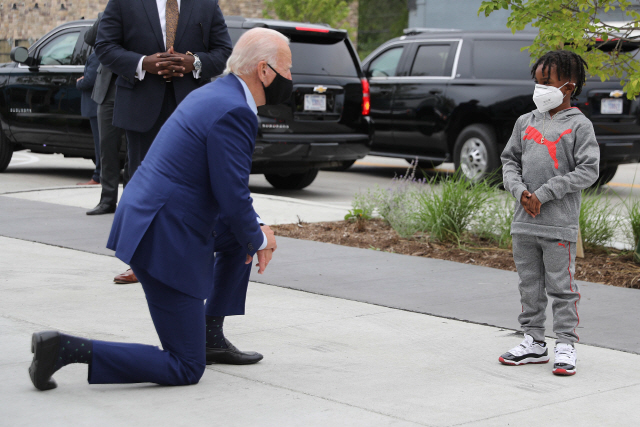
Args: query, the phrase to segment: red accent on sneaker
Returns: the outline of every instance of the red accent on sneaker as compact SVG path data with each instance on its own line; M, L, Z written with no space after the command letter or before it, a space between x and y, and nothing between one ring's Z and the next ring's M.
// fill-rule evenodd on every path
M570 372L564 369L558 368L553 370L553 374L561 376L570 376L575 375L576 371Z

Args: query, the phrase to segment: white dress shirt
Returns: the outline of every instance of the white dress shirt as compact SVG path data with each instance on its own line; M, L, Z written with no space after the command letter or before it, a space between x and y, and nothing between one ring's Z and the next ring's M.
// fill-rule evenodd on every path
M161 27L163 40L165 51L167 50L166 41L166 0L156 0L158 11L159 18ZM136 72L136 76L139 80L143 80L145 76L146 71L142 69L142 64L145 57L144 55L140 60ZM200 79L200 70L192 70L195 79ZM180 10L181 0L177 0L178 10Z

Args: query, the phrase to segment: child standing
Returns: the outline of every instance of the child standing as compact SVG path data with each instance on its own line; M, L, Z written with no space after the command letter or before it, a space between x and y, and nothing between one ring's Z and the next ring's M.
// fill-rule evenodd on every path
M531 73L536 82L533 98L538 109L520 117L516 123L511 137L502 155L504 187L518 200L511 229L513 240L513 256L518 271L522 308L519 320L526 337L521 344L501 356L499 362L509 365L519 365L531 363L546 363L550 360L545 341L545 312L549 295L552 299L553 329L557 337L553 373L557 375L575 375L577 357L574 344L579 338L575 330L579 323L578 306L580 295L574 278L575 264L575 243L578 237L581 190L587 188L597 180L599 172L599 148L591 122L576 108L570 106L570 101L580 93L585 81L585 61L578 55L564 49L547 53L532 66Z

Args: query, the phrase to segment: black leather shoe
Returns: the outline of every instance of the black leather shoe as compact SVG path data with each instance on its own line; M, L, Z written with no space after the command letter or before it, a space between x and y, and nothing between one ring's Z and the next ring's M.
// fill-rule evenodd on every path
M262 354L255 352L243 352L238 349L225 338L228 348L224 349L218 348L206 348L206 365L215 364L227 364L240 365L255 364L264 358Z
M105 204L98 204L95 208L85 213L88 215L95 215L110 214L115 212L117 206L113 206Z
M59 351L60 335L58 331L45 331L43 332L37 332L32 335L32 345L31 349L34 354L33 360L29 370L30 377L34 386L38 389L42 391L53 389L57 387L56 382L51 378L55 370L55 362Z

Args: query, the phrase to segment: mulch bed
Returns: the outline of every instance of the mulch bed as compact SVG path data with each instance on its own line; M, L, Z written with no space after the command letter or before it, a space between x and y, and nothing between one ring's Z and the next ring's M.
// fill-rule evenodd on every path
M408 255L439 259L490 267L511 271L516 271L511 251L506 249L502 249L490 242L479 240L466 241L460 246L454 244L429 241L422 239L403 239L384 221L376 219L364 222L359 227L356 223L346 221L336 222L291 224L271 226L276 235L286 237L323 242ZM640 289L640 265L633 263L631 252L612 249L602 250L586 248L584 258L577 258L575 279L579 280L616 286Z

